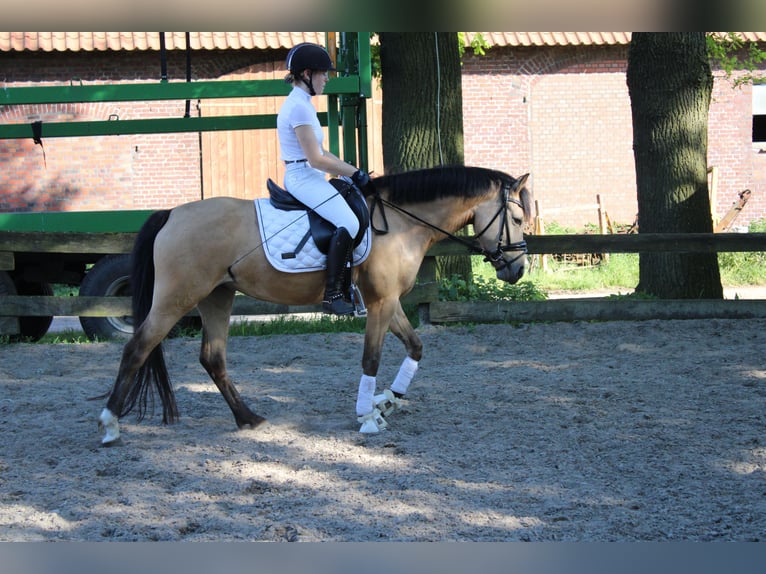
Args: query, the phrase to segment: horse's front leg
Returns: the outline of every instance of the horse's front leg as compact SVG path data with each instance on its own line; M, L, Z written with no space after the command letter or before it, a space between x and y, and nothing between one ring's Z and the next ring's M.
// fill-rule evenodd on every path
M404 397L418 369L419 362L422 357L422 341L415 331L399 303L394 313L389 326L392 332L405 346L407 353L391 386L373 397L374 408L380 413L384 420L391 414L400 408Z
M398 400L404 397L417 371L419 362L422 357L423 346L420 338L415 331L399 303L390 323L390 328L393 334L404 344L407 353L389 390L379 401L377 396L375 403L385 416L400 406ZM384 407L379 403L384 399L388 404ZM388 396L393 395L394 399Z
M375 433L387 427L386 417L399 407L412 379L417 371L418 362L422 355L422 342L415 332L405 314L398 299L377 302L368 307L368 314L363 358L362 362L363 372L359 386L356 407L358 420L362 425L359 432L368 433ZM407 350L407 356L402 364L392 387L379 394L375 394L377 382L376 378L380 363L384 338L389 327L396 336L404 343Z

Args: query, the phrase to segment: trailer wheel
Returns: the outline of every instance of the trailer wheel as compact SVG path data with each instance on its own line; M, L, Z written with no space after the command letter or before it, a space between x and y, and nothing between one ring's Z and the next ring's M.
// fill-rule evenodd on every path
M81 284L79 294L83 296L132 296L130 281L130 255L124 255L109 255L99 260L86 274ZM91 339L117 339L128 340L134 332L134 324L132 315L115 317L80 317L80 323L86 335ZM170 332L167 336L172 338L190 330L200 330L201 324L198 317L184 317L179 322Z
M4 271L0 271L0 296L7 295L12 296L18 294L14 283L11 277L8 273Z
M130 255L109 255L101 259L86 273L79 290L80 296L131 296L130 279ZM129 339L133 333L133 319L131 315L104 317L80 317L80 323L86 335L91 339Z
M19 339L37 341L43 337L47 332L53 320L53 315L47 316L19 316ZM16 280L15 285L18 294L26 296L52 296L54 293L52 286L48 283L40 282L29 282L22 280Z
M8 273L4 271L0 271L0 297L5 296L13 296L17 294L16 288L12 279ZM11 320L18 319L17 317L0 317L0 321L11 323ZM16 325L13 323L5 328L8 328L15 331ZM10 340L15 340L19 335L9 335Z

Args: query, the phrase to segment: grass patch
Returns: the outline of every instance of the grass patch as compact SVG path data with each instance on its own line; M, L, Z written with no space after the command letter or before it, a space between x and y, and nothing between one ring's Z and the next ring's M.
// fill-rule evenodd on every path
M766 252L737 252L735 253L719 253L718 258L721 280L724 285L729 286L766 285ZM748 233L766 233L766 219L750 222L748 229Z
M292 334L330 333L339 333L343 332L364 333L366 322L365 318L349 317L342 317L326 315L316 316L312 315L308 317L281 316L265 321L246 321L233 324L230 328L230 336L262 336Z
M548 265L548 271L543 270L540 264L535 265L522 281L529 281L535 284L541 289L549 291L554 290L563 290L584 291L611 288L619 288L634 289L638 283L639 275L639 254L625 253L611 253L608 258L593 266L587 267L578 266L570 263L563 263L549 258Z

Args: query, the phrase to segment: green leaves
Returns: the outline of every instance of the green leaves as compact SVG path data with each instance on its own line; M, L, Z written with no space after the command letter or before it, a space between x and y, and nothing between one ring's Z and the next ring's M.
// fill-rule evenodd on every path
M523 282L512 285L492 279L485 279L480 276L475 276L472 283L457 275L453 275L448 279L441 279L439 286L439 299L443 301L456 301L460 302L475 301L539 301L547 299L547 294L539 289L533 284L529 282Z
M728 32L726 33L712 33L707 35L706 40L708 54L713 64L717 64L726 74L727 78L731 80L735 87L748 83L756 83L764 81L764 77L754 74L758 64L766 60L766 52L760 49L755 42L747 42L738 32ZM732 80L734 70L744 70L748 73L739 75Z

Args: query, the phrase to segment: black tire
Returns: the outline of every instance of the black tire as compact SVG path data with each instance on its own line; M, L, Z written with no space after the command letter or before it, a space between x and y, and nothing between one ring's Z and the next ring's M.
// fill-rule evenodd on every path
M14 283L12 279L8 273L4 271L0 271L0 296L13 296L17 294L17 291ZM18 337L18 335L10 335L10 340L16 340Z
M78 291L81 296L128 296L132 294L130 284L130 255L108 255L97 261L86 274ZM84 332L92 340L99 340L118 339L127 340L133 335L133 319L131 314L126 316L102 317L80 317L80 322Z
M53 315L48 316L19 316L19 325L20 333L18 339L25 340L38 341L46 334L53 320ZM31 296L52 296L54 293L52 286L48 283L34 282L28 282L21 280L17 280L15 284L18 295Z
M132 296L130 281L131 264L130 255L109 255L99 260L86 274L80 287L79 294L83 296ZM80 322L84 332L92 340L107 340L111 339L128 340L134 332L134 324L132 315L125 316L99 317L80 317ZM201 323L198 317L187 316L181 319L168 335L170 338L201 329Z
M17 295L17 290L13 280L9 274L4 271L0 271L0 296L7 295Z

